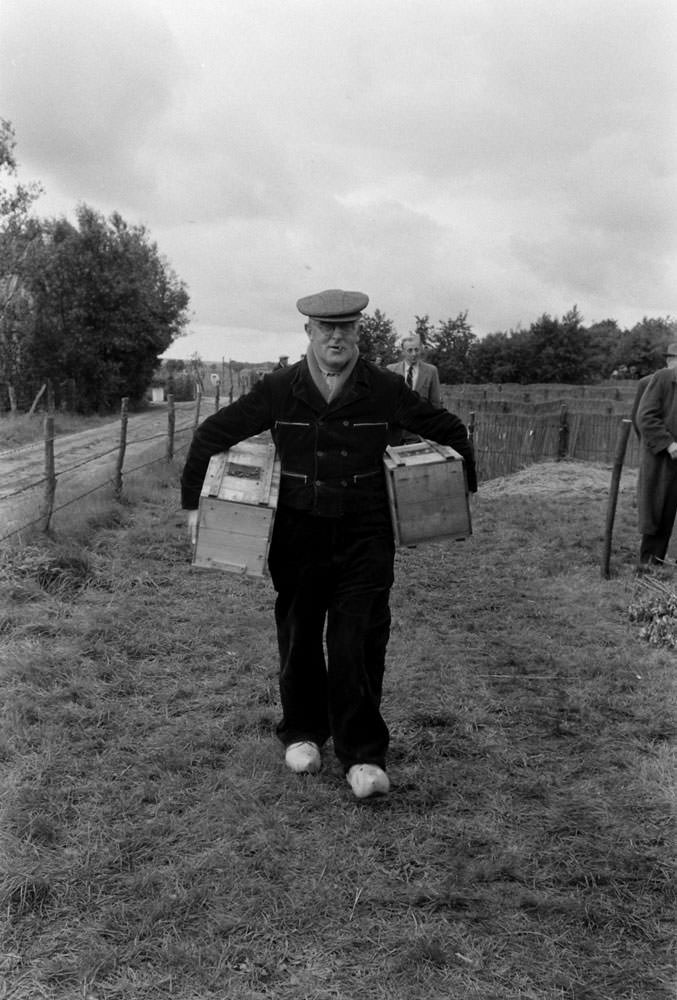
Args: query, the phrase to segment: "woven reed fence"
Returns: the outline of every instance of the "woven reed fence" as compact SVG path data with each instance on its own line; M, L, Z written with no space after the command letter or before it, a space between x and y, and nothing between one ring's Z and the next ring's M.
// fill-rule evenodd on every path
M568 459L613 464L621 421L630 415L636 382L607 388L547 386L543 387L442 386L445 407L461 418L471 430L475 446L480 482L506 475L539 461ZM638 447L634 432L628 441L624 465L635 468L638 463Z

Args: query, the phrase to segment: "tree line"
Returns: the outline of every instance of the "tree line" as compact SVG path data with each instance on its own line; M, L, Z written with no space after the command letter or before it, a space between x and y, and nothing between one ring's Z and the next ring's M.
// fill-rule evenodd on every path
M438 367L441 381L448 384L471 383L550 383L591 384L614 378L637 379L664 366L666 344L677 340L677 321L669 317L645 318L628 329L621 328L615 319L609 319L586 326L577 308L573 306L561 319L545 313L526 329L492 332L480 338L473 332L466 310L456 316L432 324L428 315L417 316L410 332L419 336L425 349L426 359ZM385 365L400 357L399 344L393 321L377 309L373 316L366 315L360 342L360 351L371 360Z

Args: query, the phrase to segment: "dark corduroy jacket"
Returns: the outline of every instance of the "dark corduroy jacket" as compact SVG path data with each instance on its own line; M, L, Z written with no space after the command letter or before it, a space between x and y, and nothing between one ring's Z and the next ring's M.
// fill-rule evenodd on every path
M195 432L181 478L182 504L185 509L196 509L210 457L245 439L270 429L281 461L280 505L332 517L382 507L387 501L383 457L392 429L402 427L431 440L453 447L464 459L469 491L477 491L474 457L465 426L459 418L420 399L399 376L360 358L342 392L327 404L312 380L306 360L265 376L248 394L204 420Z

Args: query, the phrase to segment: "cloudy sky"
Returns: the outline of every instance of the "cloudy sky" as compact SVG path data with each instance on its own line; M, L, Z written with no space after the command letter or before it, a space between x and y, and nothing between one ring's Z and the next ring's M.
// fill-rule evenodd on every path
M303 352L305 341L296 298L332 286L363 290L403 336L426 312L434 323L466 310L476 335L527 325L544 312L559 316L576 304L587 323L611 317L628 326L648 315L677 315L677 58L677 6L673 0L0 0L0 116L14 124L21 180L40 180L46 192L37 205L39 215L71 215L78 202L144 225L191 294L191 335L172 346L170 356L260 361Z

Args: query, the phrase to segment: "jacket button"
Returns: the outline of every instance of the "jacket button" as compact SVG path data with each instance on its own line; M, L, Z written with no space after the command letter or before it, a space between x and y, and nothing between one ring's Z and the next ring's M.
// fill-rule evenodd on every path
M343 487L347 487L348 486L348 482L345 480L343 480L342 479L341 484Z
M340 453L342 457L346 457L348 456L348 452L346 449L342 449Z
M321 450L317 450L316 454L318 458L323 458L325 454L325 452Z
M348 427L350 424L351 423L347 420L345 420L341 423L343 423L343 426Z

